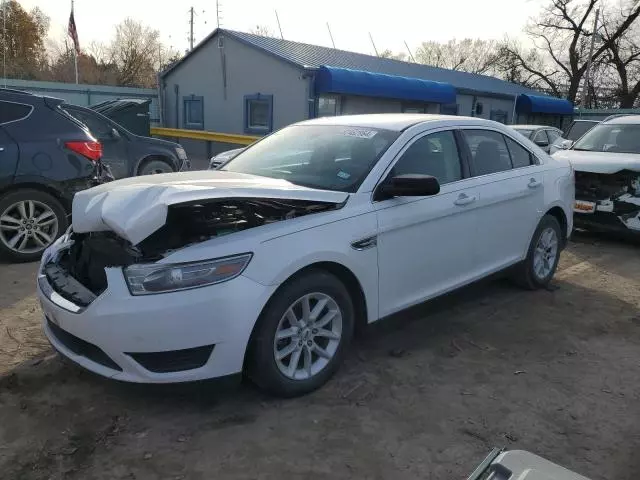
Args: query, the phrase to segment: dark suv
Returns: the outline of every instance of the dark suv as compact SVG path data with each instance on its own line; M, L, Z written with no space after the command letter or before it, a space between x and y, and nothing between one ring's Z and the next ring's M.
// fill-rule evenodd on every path
M68 104L64 104L62 108L87 126L93 135L102 143L103 149L102 162L109 167L115 178L122 178L131 176L173 172L183 170L188 170L190 166L185 151L179 144L158 139L136 135L132 133L109 118L89 108Z
M0 88L0 255L14 261L30 261L38 259L43 250L67 229L73 196L77 191L91 187L100 181L102 146L83 125L60 108L62 100L34 95L18 91Z

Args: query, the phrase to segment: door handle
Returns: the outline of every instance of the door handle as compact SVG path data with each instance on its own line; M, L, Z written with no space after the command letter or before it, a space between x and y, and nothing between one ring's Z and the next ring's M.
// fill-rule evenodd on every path
M460 206L465 206L470 204L476 201L476 196L467 196L467 195L463 193L459 195L459 196L454 202L455 205Z
M533 189L538 187L543 184L542 183L542 182L535 179L536 178L531 178L528 184L528 187Z
M4 151L4 147L1 147L0 145L0 152L3 152Z

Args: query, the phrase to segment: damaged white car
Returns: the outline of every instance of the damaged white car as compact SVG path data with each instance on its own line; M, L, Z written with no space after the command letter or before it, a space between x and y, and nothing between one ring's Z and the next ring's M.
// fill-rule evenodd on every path
M592 128L569 150L561 151L554 154L554 158L570 161L575 170L576 187L575 220L575 226L591 230L614 231L640 235L640 115L616 117L605 121Z
M78 193L74 199L72 228L43 254L38 280L46 336L58 351L91 371L116 379L135 382L181 382L245 373L262 388L282 396L300 395L318 388L332 376L342 362L356 328L511 266L518 281L529 288L543 287L551 280L572 225L573 173L567 161L552 159L531 142L499 123L474 118L415 115L366 115L312 120L285 128L250 146L218 171L190 172L124 179Z

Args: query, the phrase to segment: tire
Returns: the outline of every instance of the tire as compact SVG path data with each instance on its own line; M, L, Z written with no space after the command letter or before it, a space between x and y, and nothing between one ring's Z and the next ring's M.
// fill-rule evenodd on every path
M28 262L38 260L44 250L66 231L68 224L67 215L63 206L56 198L49 194L38 190L27 189L10 192L0 196L0 256L14 262ZM26 243L22 243L26 237Z
M546 214L541 220L532 238L528 251L526 259L520 264L515 273L514 278L515 282L522 287L531 290L546 288L551 281L556 271L562 248L562 231L559 223L554 216ZM551 260L548 255L555 239L555 254ZM543 234L547 240L549 235L554 238L550 238L551 243L546 244ZM538 258L542 261L543 269L539 270ZM546 257L541 251L537 251L538 246L547 253ZM543 255L542 259L539 255Z
M173 168L167 161L161 160L152 159L143 163L143 164L139 169L139 175L148 175L166 173L170 173L175 172Z
M247 374L257 386L271 394L281 397L295 397L309 393L319 388L329 380L338 369L342 362L353 336L355 320L353 302L346 287L338 278L322 270L315 270L304 274L286 283L278 290L261 315L252 336L249 349ZM304 303L305 298L309 298L309 309L312 313L315 306L319 306L320 300L327 302L316 316L316 323L300 328L296 334L289 334L295 328L287 312L292 311L298 319L304 317L300 302ZM297 368L292 377L291 365L295 358ZM278 360L275 355L283 355L291 348L296 349ZM276 341L276 332L288 335ZM321 325L328 318L332 319L325 324Z

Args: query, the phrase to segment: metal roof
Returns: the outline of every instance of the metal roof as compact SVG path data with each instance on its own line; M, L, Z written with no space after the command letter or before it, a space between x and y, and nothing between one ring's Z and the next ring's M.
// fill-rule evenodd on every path
M219 33L227 35L301 68L317 68L324 66L343 68L415 78L451 84L458 90L506 96L514 96L520 94L532 94L544 96L537 91L489 76L451 70L420 64L407 62L308 44L225 29L216 29L190 52L161 75L165 76L184 62L197 50L206 44Z

